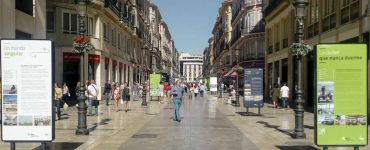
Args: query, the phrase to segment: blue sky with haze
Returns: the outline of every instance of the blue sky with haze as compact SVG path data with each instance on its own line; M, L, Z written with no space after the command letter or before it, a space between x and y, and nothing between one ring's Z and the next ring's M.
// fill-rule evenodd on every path
M208 44L208 40L211 36L214 23L215 23L218 12L218 9L221 4L221 0L151 0L151 2L157 5L161 13L163 19L167 24L171 33L172 37L179 52L188 52L194 54L202 54L204 49Z

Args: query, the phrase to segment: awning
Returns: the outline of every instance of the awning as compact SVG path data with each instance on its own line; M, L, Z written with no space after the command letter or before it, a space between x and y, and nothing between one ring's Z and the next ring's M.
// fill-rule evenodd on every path
M237 64L238 65L236 65L228 72L223 76L226 77L236 77L237 75L236 70L243 69L244 69L244 68Z

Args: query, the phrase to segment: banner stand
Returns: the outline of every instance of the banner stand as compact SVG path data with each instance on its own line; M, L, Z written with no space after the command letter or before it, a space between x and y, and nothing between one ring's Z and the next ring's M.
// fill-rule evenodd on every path
M15 149L16 145L15 147L15 142L11 142L10 145L10 150L15 150L16 148Z
M261 116L260 109L261 111L261 107L258 107L258 116ZM246 107L246 112L248 115L249 111L249 107Z
M354 146L354 150L359 150L359 146ZM328 150L328 147L323 147L323 150Z

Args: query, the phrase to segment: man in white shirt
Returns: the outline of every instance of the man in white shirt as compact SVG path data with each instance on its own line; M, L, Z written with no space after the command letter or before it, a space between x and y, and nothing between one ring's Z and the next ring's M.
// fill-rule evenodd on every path
M89 104L89 111L88 116L91 116L92 114L92 108L94 105L95 109L95 115L98 116L98 112L99 100L98 102L97 97L99 93L99 91L96 85L94 80L91 80L91 82L87 89Z
M283 108L287 108L288 106L289 91L289 87L287 87L286 83L283 83L283 85L280 89L280 95L282 102L282 106Z

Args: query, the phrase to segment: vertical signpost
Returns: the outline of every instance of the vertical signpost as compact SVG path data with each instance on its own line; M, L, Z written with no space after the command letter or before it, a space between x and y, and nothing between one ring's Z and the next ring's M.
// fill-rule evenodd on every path
M152 97L159 97L160 95L159 90L159 86L161 79L161 75L159 74L150 74L150 96L152 100Z
M247 113L249 108L258 108L258 115L260 115L260 108L263 107L263 69L255 68L247 68L249 69L245 69L244 76L244 106L247 110Z
M47 40L1 40L1 56L2 98L2 134L1 136L3 141L7 142L11 142L12 148L15 148L15 142L51 142L54 138L54 115L52 100L53 102L53 57L54 55L51 41Z
M367 48L365 44L319 44L317 47L317 58L316 62L317 72L316 94L315 125L315 141L317 145L326 147L331 146L354 146L356 150L360 146L367 145L368 138L367 113Z
M217 92L217 77L210 77L210 92L213 93Z

